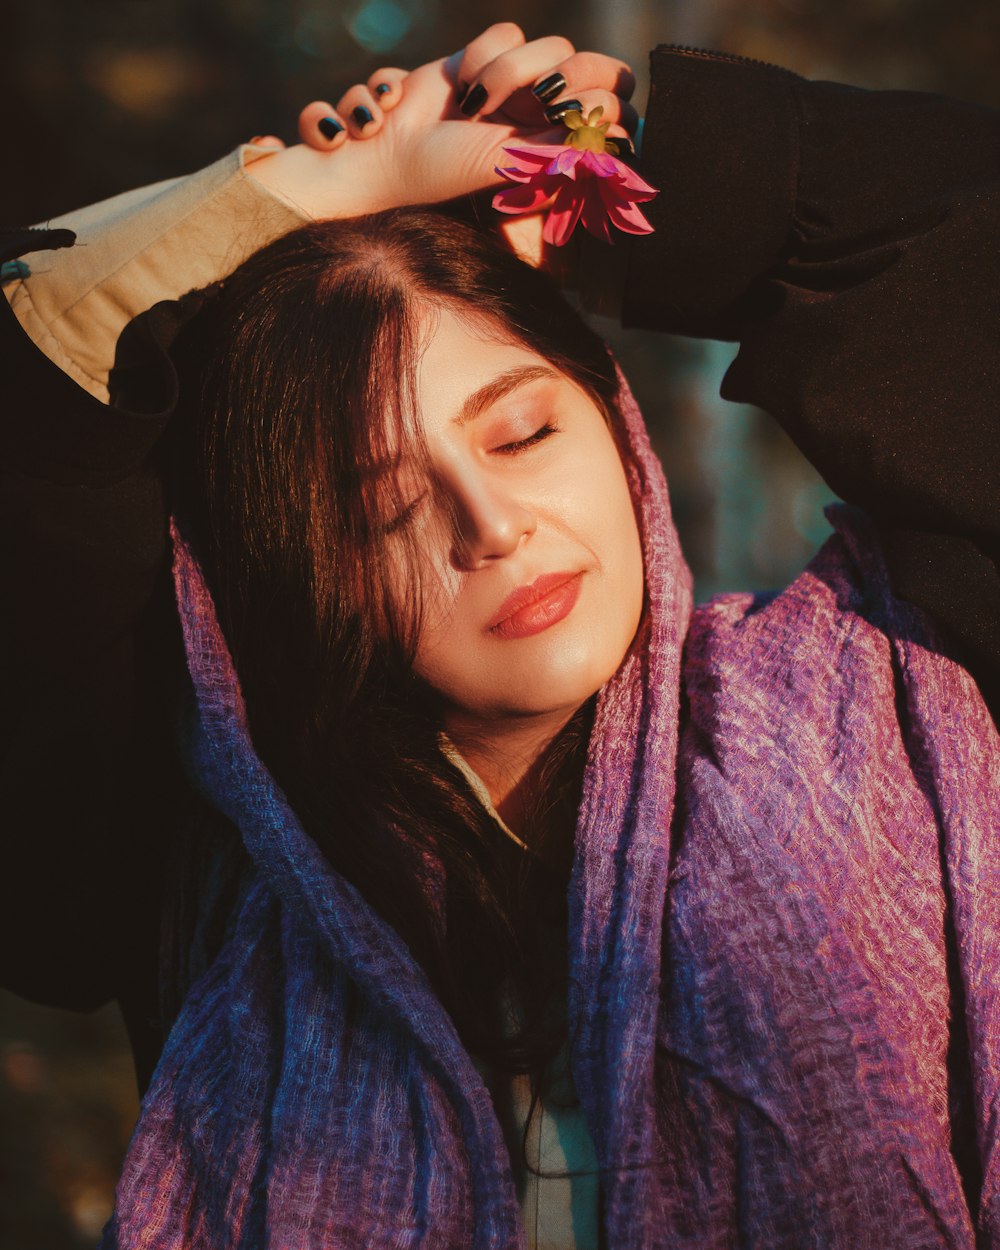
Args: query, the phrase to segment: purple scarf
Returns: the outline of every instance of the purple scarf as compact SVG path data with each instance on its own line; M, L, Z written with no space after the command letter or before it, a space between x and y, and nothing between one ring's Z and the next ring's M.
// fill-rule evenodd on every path
M858 515L838 510L835 534L797 581L777 597L725 596L690 614L690 581L671 519L666 484L625 384L621 400L645 552L649 631L601 694L589 752L570 889L569 1004L574 1080L605 1176L604 1228L610 1250L1000 1247L1000 742L970 676L935 650L924 619L891 596L873 538ZM352 887L331 870L253 750L236 676L196 561L174 526L176 591L198 714L187 754L195 783L239 828L256 870L240 896L223 951L192 987L143 1101L103 1250L404 1250L512 1250L524 1241L507 1151L487 1090L410 951ZM965 1144L982 1165L979 1211L971 1210L955 1161ZM972 1143L951 1143L965 1096Z

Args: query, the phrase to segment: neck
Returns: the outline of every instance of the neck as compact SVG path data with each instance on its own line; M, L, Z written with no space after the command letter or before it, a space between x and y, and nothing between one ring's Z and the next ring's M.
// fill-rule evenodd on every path
M447 733L457 749L483 782L498 813L509 828L520 836L526 834L531 814L537 811L541 797L540 787L545 784L549 752L575 712L571 710L540 723L538 718L511 719L493 723L485 730L481 723L474 726L451 723ZM575 801L567 811L553 812L554 819L575 820Z

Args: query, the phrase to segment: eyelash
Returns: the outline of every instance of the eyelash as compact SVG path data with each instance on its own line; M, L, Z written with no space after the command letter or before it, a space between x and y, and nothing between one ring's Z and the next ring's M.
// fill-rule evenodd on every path
M385 536L403 529L412 518L425 497L422 493L393 518L380 527L380 533Z
M540 443L560 431L560 427L548 420L533 433L526 438L502 445L494 449L495 453L505 455L515 455ZM413 501L396 516L381 527L381 534L386 535L391 534L403 528L412 518L425 496L421 495Z
M497 453L507 455L515 455L522 451L543 441L552 435L559 432L560 428L550 421L549 420L531 435L526 438L494 448Z

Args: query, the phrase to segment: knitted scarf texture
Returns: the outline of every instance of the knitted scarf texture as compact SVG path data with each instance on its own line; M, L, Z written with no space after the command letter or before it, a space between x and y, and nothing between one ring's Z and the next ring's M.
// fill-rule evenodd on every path
M569 1009L573 1077L602 1170L604 1235L609 1250L1000 1248L1000 742L972 678L939 650L921 614L893 598L866 518L846 508L831 513L836 531L805 571L780 595L725 595L694 611L661 468L623 381L621 404L646 565L647 627L598 701L579 813L569 900ZM423 972L399 937L322 857L253 749L236 674L195 557L174 524L175 585L197 715L185 751L198 789L237 826L254 865L220 954L189 990L141 1108L101 1250L514 1250L525 1242L507 1150L487 1089ZM956 1158L979 1160L962 1177Z

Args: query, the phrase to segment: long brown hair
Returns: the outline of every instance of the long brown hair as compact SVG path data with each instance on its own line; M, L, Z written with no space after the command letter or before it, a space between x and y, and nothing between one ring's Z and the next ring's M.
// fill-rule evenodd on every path
M185 338L186 370L197 378L174 440L171 474L175 509L191 531L239 674L256 748L329 861L411 945L470 1051L509 1071L535 1071L558 1049L566 1028L549 1010L567 970L557 934L565 932L565 901L573 845L554 846L546 808L577 786L589 729L588 708L582 708L547 760L530 838L540 855L527 855L504 836L441 750L432 699L412 673L413 648L420 621L419 583L414 576L407 612L393 607L383 518L399 511L394 474L377 471L398 453L413 400L419 329L428 306L449 306L542 355L585 389L607 413L613 410L617 386L610 354L548 279L511 256L480 230L437 211L405 209L353 221L317 223L292 233L256 254L229 277ZM497 1013L501 992L521 1009L521 1028L505 1033Z

